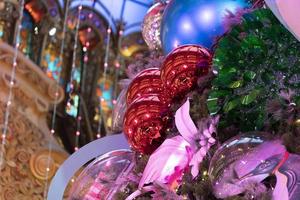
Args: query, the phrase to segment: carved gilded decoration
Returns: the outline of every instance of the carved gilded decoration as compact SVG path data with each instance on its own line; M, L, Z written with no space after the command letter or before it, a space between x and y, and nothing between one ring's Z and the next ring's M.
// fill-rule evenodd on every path
M57 93L57 104L64 98L63 90L52 80L47 77L40 68L33 63L20 53L18 55L16 73L13 89L13 97L10 112L8 130L4 152L3 164L0 170L0 200L42 200L44 195L46 180L48 187L50 180L54 175L60 164L65 160L68 155L58 144L54 138L50 133L46 120L47 113L54 104ZM12 68L13 48L6 44L0 42L0 131L3 127L4 118L9 89L10 77ZM49 155L49 145L53 149Z

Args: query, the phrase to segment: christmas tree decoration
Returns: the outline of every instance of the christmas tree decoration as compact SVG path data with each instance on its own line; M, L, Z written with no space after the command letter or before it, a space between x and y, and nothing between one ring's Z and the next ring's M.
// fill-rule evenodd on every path
M175 115L175 123L180 135L165 140L157 150L151 155L143 173L142 177L139 183L139 190L143 191L144 185L155 183L167 184L169 188L175 190L181 183L183 174L188 170L189 166L192 166L191 172L194 178L198 175L199 170L199 166L211 147L216 141L212 136L212 133L216 132L216 125L218 121L218 118L205 120L200 123L201 127L197 129L189 114L190 106L189 100L187 100L177 111ZM132 199L137 196L132 195L130 199Z
M123 128L125 134L131 147L136 151L145 154L151 154L164 140L166 136L165 131L169 122L168 107L160 100L158 96L150 95L141 97L132 103L128 108L126 112L124 117Z
M112 122L113 123L112 128L115 132L118 132L123 130L123 123L124 115L126 111L127 107L126 98L127 100L127 91L129 86L133 79L135 79L141 72L146 70L150 68L160 68L164 60L164 56L162 56L156 52L151 52L147 57L140 55L142 56L137 56L136 60L131 64L127 67L126 72L128 79L124 79L119 81L119 84L122 89L117 99L115 106L114 106Z
M267 159L261 157L267 154L256 154L257 157L253 160L245 160L246 155L253 151L253 149L260 145L272 140L272 136L266 133L252 133L242 134L238 135L230 139L224 143L222 145L215 153L210 163L209 172L209 176L212 182L214 195L218 198L225 198L239 194L245 191L246 186L247 182L240 178L244 176L249 179L248 185L250 181L261 181L268 176L257 177L253 176L246 177L245 174L249 171L253 170L252 165L258 161L260 162L263 159ZM244 168L239 170L238 172L236 167L241 163L244 165ZM236 182L229 182L235 178L236 178ZM235 173L238 177L234 177Z
M127 92L127 105L129 105L133 102L138 98L143 97L149 95L154 95L158 96L161 101L167 100L165 96L164 90L160 75L160 69L156 68L150 68L145 70L144 70L137 75L132 81L129 86Z
M167 4L166 3L158 2L151 7L144 18L142 26L142 34L145 41L150 49L152 50L161 48L160 32L162 16L164 11Z
M127 89L123 89L120 93L116 101L116 103L114 106L112 118L112 130L115 132L122 131L123 127L123 121L124 117L127 107L126 103Z
M141 72L146 69L151 68L161 68L162 65L164 61L165 57L160 54L160 53L156 51L152 51L148 53L144 55L145 54L139 54L135 56L135 60L134 63L129 64L126 70L126 73L129 79L133 79Z
M94 100L85 100L86 96L91 96L97 77L83 69L93 81L88 80L83 72L81 86L90 85L80 98L82 109L83 122L77 123L75 140L76 151L65 163L55 176L52 168L36 168L41 172L53 177L54 183L49 189L49 200L62 198L65 188L71 180L74 184L68 198L72 200L79 199L92 200L103 199L126 200L140 199L147 200L189 200L200 199L215 200L219 199L232 200L300 200L300 138L300 37L297 9L300 3L289 0L165 0L137 3L124 1L123 6L113 5L122 8L122 20L127 18L124 14L129 4L138 4L144 6L144 15L133 14L143 22L142 26L129 25L125 22L115 23L115 13L111 13L111 20L105 25L103 37L99 37L99 44L106 46L106 52L103 56L103 67L94 71L113 83L111 90L112 98L107 100L97 92L96 96L102 102L94 119L99 124L89 123L89 115ZM82 48L83 62L82 69L86 68L88 54L90 63L97 64L92 60L94 52L90 52L89 44L84 43ZM91 142L79 149L76 145L91 141L95 130L98 138L111 133L113 135ZM75 171L94 159L75 180ZM106 114L104 104L110 105L115 110ZM89 33L96 27L88 23L88 28L81 27ZM93 19L93 15L84 15L83 18ZM87 13L86 9L80 5L83 14ZM115 63L115 68L108 68L111 63ZM61 70L68 75L69 70ZM121 45L124 38L126 45ZM135 51L140 44L140 51ZM17 174L22 169L17 167ZM140 27L140 32L134 32ZM51 160L47 164L53 164Z
M219 45L215 52L213 65L218 72L217 76L213 81L213 86L208 99L208 106L211 114L217 113L221 114L221 122L219 127L223 129L235 129L244 132L262 129L267 116L265 110L266 102L271 99L278 96L281 90L286 89L292 89L298 97L300 93L299 87L299 78L300 72L298 67L300 64L300 43L283 27L270 10L264 9L260 9L248 14L244 15L242 24L235 26L229 34L219 41Z
M266 0L266 2L268 6L273 12L283 25L300 41L300 25L299 20L300 16L299 11L300 3L299 1L289 0Z
M120 155L120 157L114 154L108 154L114 152L127 152L125 151L131 152L129 149L129 145L125 137L122 133L118 133L120 134L115 134L110 136L106 136L95 140L85 145L80 148L65 160L65 161L59 168L52 180L48 190L47 200L58 199L63 199L65 195L67 187L68 187L68 183L72 182L76 183L75 177L78 177L77 172L82 172L83 168L88 166L86 164L98 158L100 159L101 156L113 155L110 157L118 157L120 163L124 161L125 159L122 161L119 159L126 157ZM119 181L124 180L122 176ZM123 172L125 177L126 172ZM98 166L102 168L101 164ZM107 163L109 163L109 158Z
M142 191L140 190L138 190L130 195L124 200L133 200L137 197L145 193L149 193L150 192L152 193L150 198L156 200L164 199L167 200L183 200L185 199L181 196L177 195L175 191L171 189L167 186L164 184L157 182L153 184L154 185L144 187Z
M249 133L247 134L239 135L224 143L217 151L214 155L210 164L209 174L212 181L214 195L218 198L226 198L246 192L247 187L251 184L260 182L273 174L276 176L277 181L274 189L272 193L272 199L277 200L295 200L300 198L300 189L297 185L299 166L300 168L300 156L295 154L289 154L280 140L272 139L269 135L261 133ZM254 199L257 194L253 194Z
M70 192L69 200L82 199L96 200L99 199L112 199L117 191L125 187L128 183L124 177L131 173L135 165L134 160L134 155L132 151L126 150L119 150L110 152L101 156L88 165L81 173L76 180Z
M173 51L167 56L161 69L161 78L166 90L171 97L181 97L193 89L196 85L198 78L207 74L211 67L211 63L212 57L209 51L205 48L200 46L194 45L184 45L186 46L181 46L177 48Z
M168 5L165 10L162 21L161 28L161 36L162 46L165 54L169 53L175 48L181 45L190 44L194 44L201 45L210 49L216 41L217 37L223 35L226 31L223 24L226 15L237 12L239 10L249 8L250 4L245 0L187 0L183 1L179 0L173 0Z
M264 130L273 131L283 140L283 144L285 145L289 152L299 154L300 150L299 146L300 146L300 114L299 97L297 97L295 93L291 90L282 90L279 95L279 97L271 100L267 102L266 108L266 114L268 118L265 122Z

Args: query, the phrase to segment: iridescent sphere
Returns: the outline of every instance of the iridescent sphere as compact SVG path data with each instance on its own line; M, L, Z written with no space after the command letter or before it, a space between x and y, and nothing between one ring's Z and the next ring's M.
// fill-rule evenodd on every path
M96 159L85 168L78 177L72 187L69 194L69 200L86 199L113 199L116 192L125 187L128 183L125 178L134 168L134 152L127 150L120 150L116 151L113 151L103 155Z
M170 96L174 98L174 97L183 96L190 91L191 91L196 84L199 77L206 75L209 71L211 67L212 58L211 54L207 49L200 46L194 45L184 45L186 46L181 46L177 48L168 55L165 60L161 69L161 78L163 83L165 87L166 92L168 92Z
M238 10L250 7L246 0L176 0L172 0L165 9L161 25L161 40L164 53L167 54L180 45L189 44L196 44L211 48L217 37L223 35L225 32L224 20L228 12L234 13Z
M214 194L217 198L227 198L227 197L239 194L244 190L247 184L247 181L243 182L243 178L240 177L240 173L247 178L243 173L254 166L254 163L258 163L263 162L266 156L261 154L262 152L255 154L255 149L262 144L268 141L273 141L273 136L267 133L257 132L249 132L251 133L241 134L236 136L223 143L221 147L215 152L213 157L210 163L209 170L209 176L211 181ZM259 180L261 177L250 174L249 175L249 181L252 177L252 180ZM269 153L268 150L263 151L266 155ZM254 155L254 160L251 156L250 155ZM241 168L241 164L243 168Z
M169 120L168 115L168 108L157 96L153 95L145 96L138 99L131 104L127 110L124 117L123 129L129 143L134 150L141 153L146 154L150 154L164 141L165 137L165 132Z
M154 4L148 11L144 18L144 20L142 24L142 34L145 41L151 50L161 48L160 32L162 16L166 6L166 5L167 4L158 2L159 3Z
M157 95L162 102L165 98L163 97L165 96L163 86L160 75L160 69L156 68L150 68L145 70L144 70L137 75L132 81L129 86L127 92L127 105L129 105L137 99L146 95Z

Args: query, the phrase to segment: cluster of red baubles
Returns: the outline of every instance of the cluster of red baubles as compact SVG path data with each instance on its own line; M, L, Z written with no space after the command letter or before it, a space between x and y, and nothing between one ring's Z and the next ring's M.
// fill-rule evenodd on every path
M124 117L123 128L129 143L134 150L144 154L151 154L165 139L165 135L164 133L169 124L170 114L169 109L173 100L183 97L197 85L198 78L207 74L211 67L212 56L208 50L202 47L194 45L186 45L177 48L167 56L161 69L155 68L150 68L143 71L134 78L129 86L127 93L127 110Z

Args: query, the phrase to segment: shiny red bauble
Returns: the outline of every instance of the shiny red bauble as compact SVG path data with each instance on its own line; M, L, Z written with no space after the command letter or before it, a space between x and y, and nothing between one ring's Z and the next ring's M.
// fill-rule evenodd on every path
M194 45L185 45L177 48L168 55L165 60L163 66L161 70L161 79L166 89L172 97L176 97L185 95L195 87L197 83L198 78L201 76L206 75L209 71L211 67L212 60L212 56L210 52L205 48L200 46Z
M161 79L160 73L160 69L156 68L150 68L145 70L144 70L137 75L132 81L129 86L127 92L127 97L126 101L128 106L137 99L145 96L146 95L154 95L158 96L160 100L162 100L166 99L164 92L163 85Z
M127 110L124 117L123 130L126 136L129 143L134 150L143 154L151 154L165 139L165 132L169 120L168 115L168 109L166 105L161 101L160 101L158 97L154 95L150 95L148 96L144 96L138 99L131 104Z

